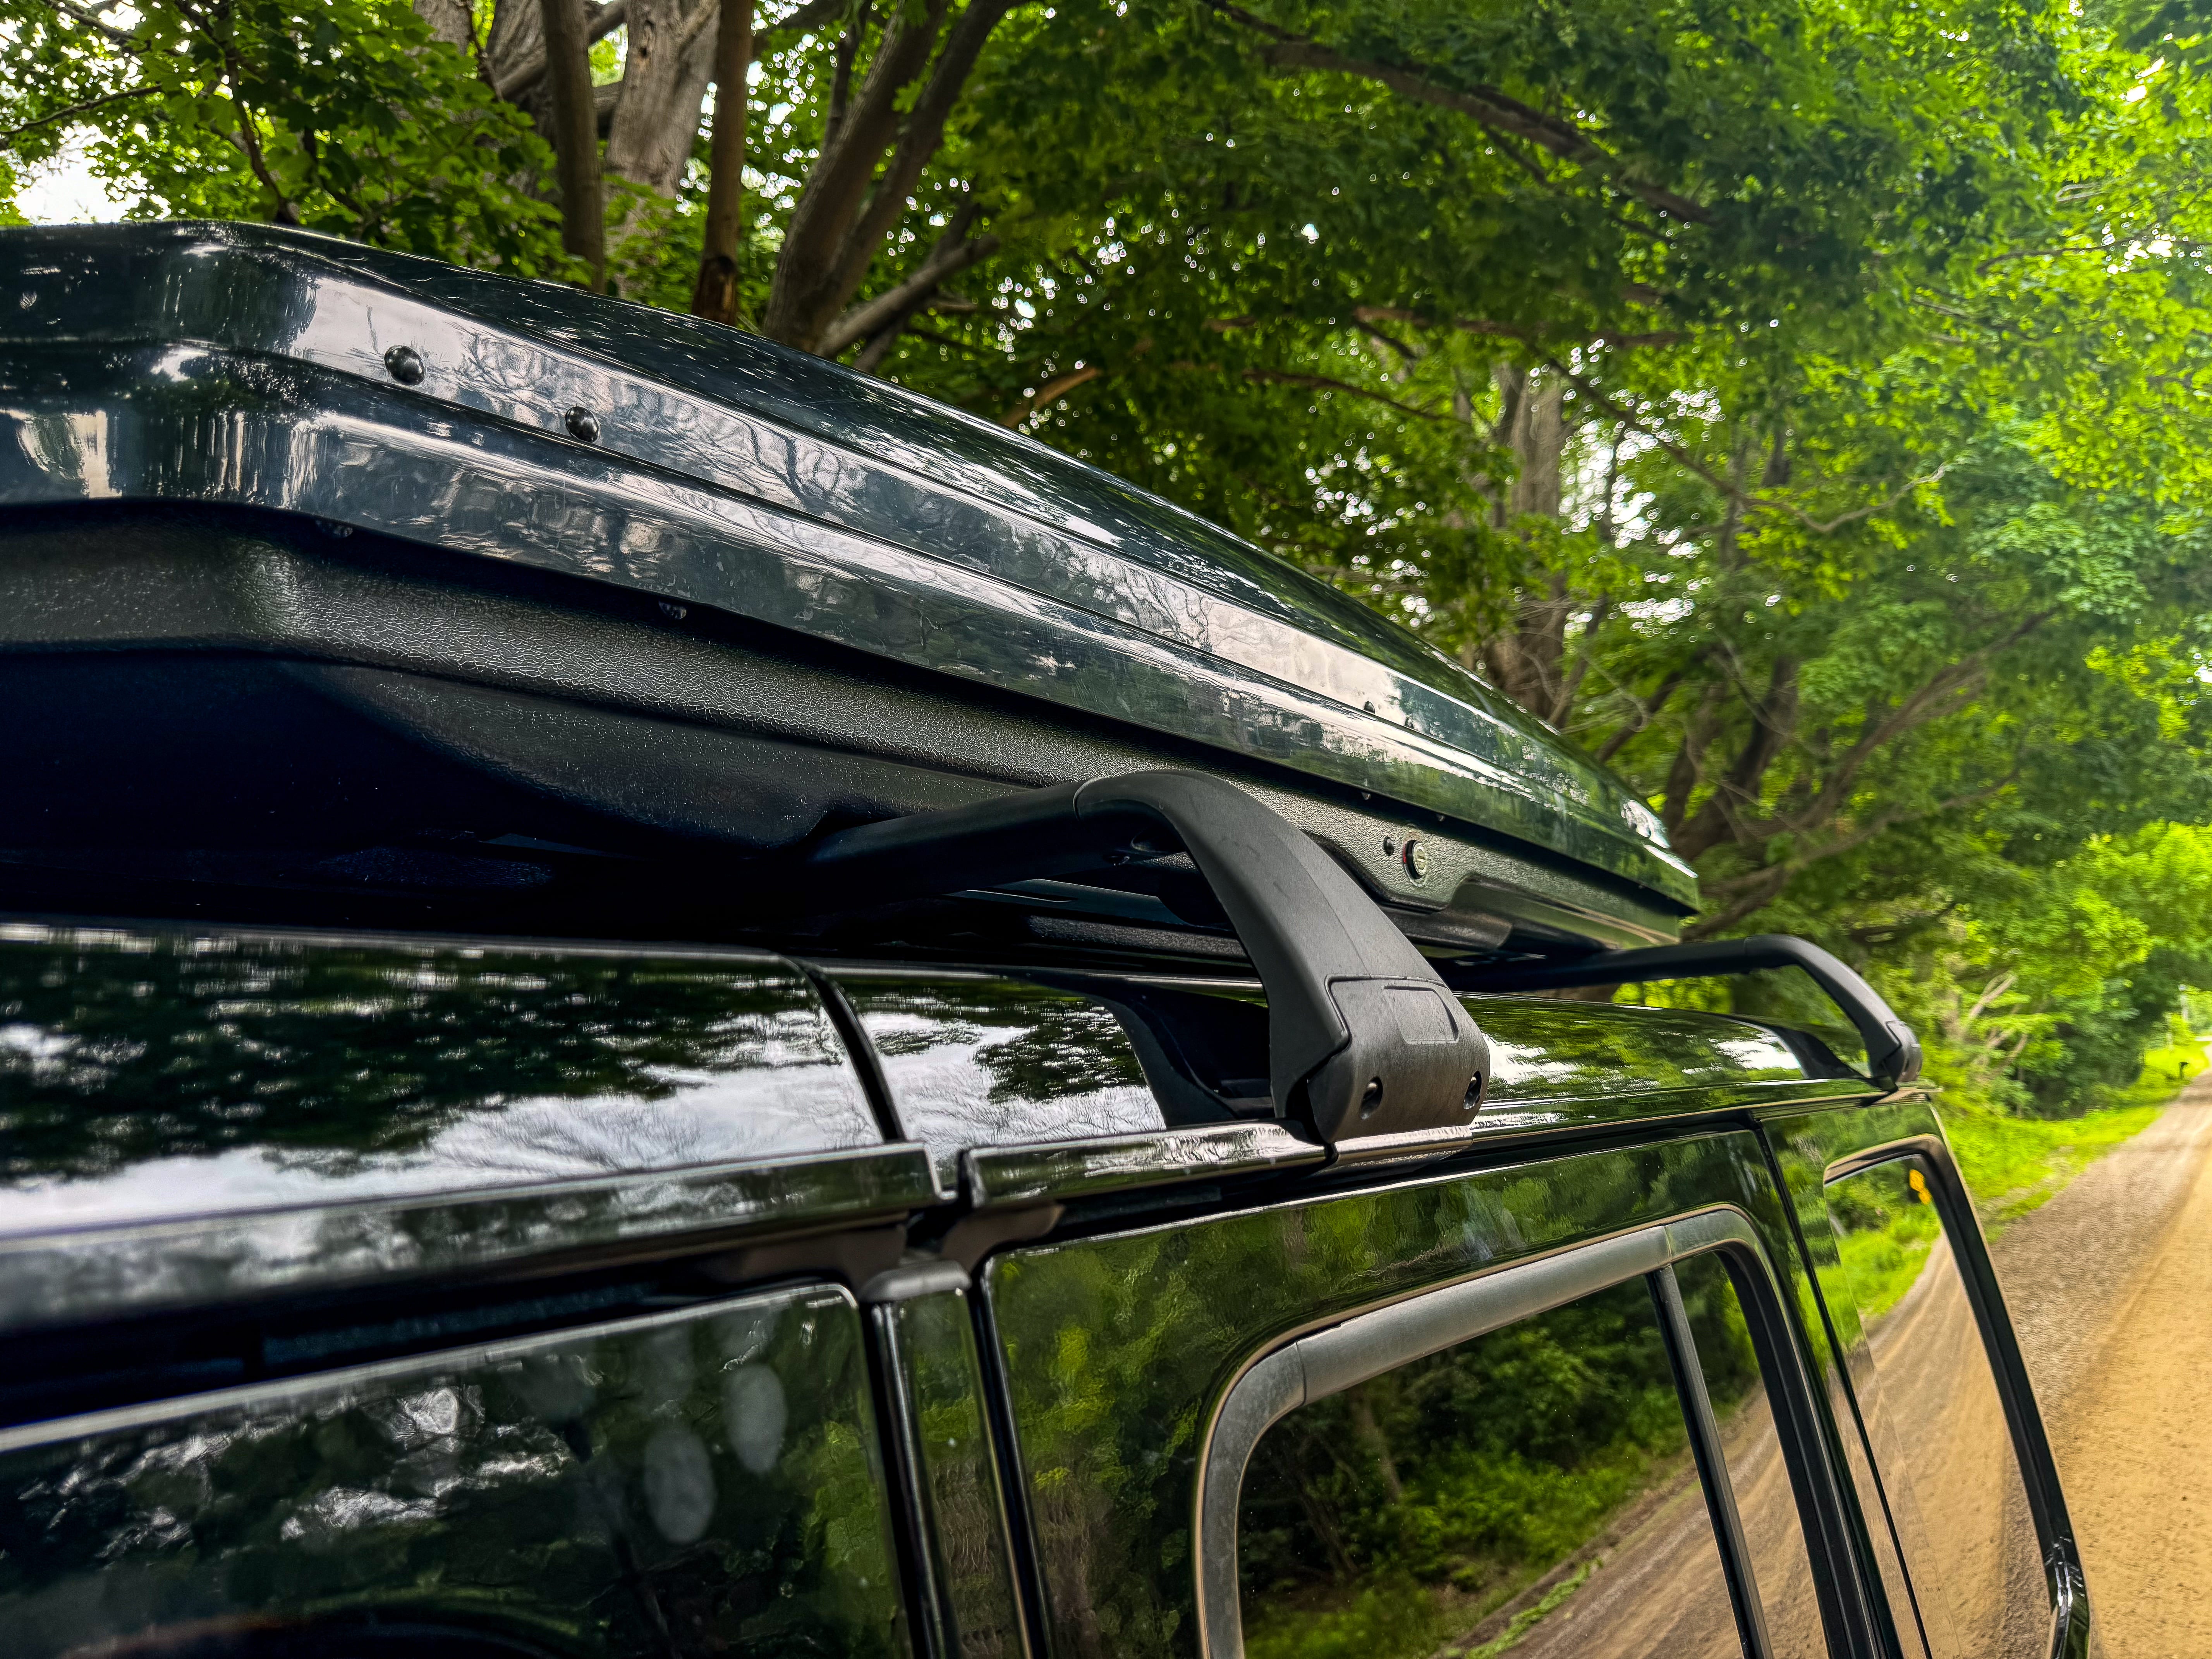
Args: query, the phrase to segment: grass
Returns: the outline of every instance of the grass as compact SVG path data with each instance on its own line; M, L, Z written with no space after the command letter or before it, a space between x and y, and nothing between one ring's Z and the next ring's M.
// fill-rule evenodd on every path
M1446 1583L1423 1583L1395 1559L1356 1579L1292 1598L1245 1598L1245 1650L1251 1659L1424 1659L1448 1649L1459 1659L1498 1659L1573 1596L1600 1564L1594 1555L1510 1620L1504 1630L1479 1647L1459 1647L1468 1634L1577 1552L1598 1548L1607 1528L1643 1498L1692 1476L1686 1449L1658 1455L1631 1438L1591 1449L1572 1470L1511 1462L1461 1473L1510 1507L1528 1506L1547 1523L1518 1559L1492 1555L1467 1559ZM1447 1494L1432 1492L1415 1500L1419 1507L1432 1509Z
M1871 1322L1895 1305L1917 1280L1923 1263L1942 1228L1936 1211L1923 1203L1903 1208L1883 1228L1856 1230L1843 1234L1838 1240L1839 1256L1845 1276L1844 1285L1830 1289L1832 1299L1838 1288L1853 1299L1863 1320Z
M2050 1200L2094 1161L2147 1127L2179 1091L2176 1068L2185 1066L2191 1078L2207 1068L2208 1054L2201 1041L2193 1039L2150 1051L2135 1085L2112 1091L2111 1103L2072 1118L2046 1120L1963 1112L1946 1113L1945 1127L1962 1173L1975 1199L1985 1231L1994 1232Z

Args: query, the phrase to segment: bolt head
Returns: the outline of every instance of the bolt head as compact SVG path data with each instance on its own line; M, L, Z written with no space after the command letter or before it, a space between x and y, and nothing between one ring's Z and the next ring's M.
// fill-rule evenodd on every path
M1425 879L1429 869L1430 860L1427 847L1418 838L1408 837L1403 845L1402 860L1408 873L1417 882Z
M595 414L581 406L573 406L567 410L564 418L566 427L570 434L580 441L589 444L597 443L600 434L600 423Z
M424 377L425 365L421 354L411 346L398 343L386 350L383 360L388 373L400 384L411 386L419 384Z

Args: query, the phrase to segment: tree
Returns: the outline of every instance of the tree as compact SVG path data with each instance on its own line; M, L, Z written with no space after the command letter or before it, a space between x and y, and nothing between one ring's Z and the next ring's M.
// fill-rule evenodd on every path
M499 0L472 22L453 0L346 0L328 42L256 0L178 28L204 66L186 79L71 0L3 0L34 66L0 74L20 156L81 119L155 210L257 211L510 269L555 269L552 150L605 164L607 282L624 295L732 319L955 402L1144 483L1361 594L1627 774L1705 878L1704 933L1796 926L1885 972L1935 940L1972 969L2008 906L2065 906L2043 876L2098 840L2206 817L2203 556L2212 77L2190 0L2115 9L1788 0L1745 14L1669 0L1261 0L817 1L757 19L745 0L559 0L568 85L597 52L590 137L573 96L556 118L543 0ZM318 181L337 171L325 131L382 145L377 210L353 213ZM217 38L241 42L240 62L325 64L290 103L226 64ZM131 113L160 95L183 112L155 137Z
M400 0L335 0L305 15L270 0L154 0L139 10L104 14L11 0L0 13L12 50L0 56L0 137L9 169L49 157L72 129L88 130L94 167L162 212L296 224L417 252L531 275L560 266L552 214L511 181L539 172L549 156L524 118L494 97L464 57Z

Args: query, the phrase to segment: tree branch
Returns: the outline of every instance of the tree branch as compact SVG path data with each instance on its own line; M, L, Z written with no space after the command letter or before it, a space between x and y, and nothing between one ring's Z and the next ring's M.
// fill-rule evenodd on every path
M538 82L545 74L548 59L543 50L493 83L494 94L502 100L512 101ZM586 23L583 39L587 46L626 23L629 0L606 0L606 3L597 7Z
M991 33L1019 0L971 0L952 26L922 90L902 124L890 162L840 246L835 264L839 304L844 303L865 279L868 268L942 142L944 127Z
M1454 319L1446 325L1466 333L1535 342L1550 341L1565 343L1600 343L1616 348L1663 346L1679 343L1687 336L1678 331L1650 331L1632 334L1590 333L1585 329L1575 329L1551 324L1516 325L1488 319ZM1437 326L1436 321L1422 313L1401 307L1359 306L1352 310L1354 323L1364 327L1382 321L1402 322L1421 329ZM1253 319L1244 318L1209 323L1217 329L1252 325Z
M1048 407L1081 386L1102 376L1104 371L1097 365L1084 365L1047 381L1033 396L1019 403L1001 417L999 424L1014 429L1032 415Z
M1701 918L1684 932L1686 939L1704 939L1739 923L1778 896L1794 877L1813 865L1856 848L1899 824L1923 820L1992 799L2017 779L2017 769L1985 788L1955 796L1925 809L1883 814L1810 852L1706 887L1706 897L1732 893L1740 896L1721 911Z
M1325 376L1249 367L1241 372L1241 378L1251 384L1275 384L1340 392L1380 403L1413 417L1431 421L1444 421L1451 418L1448 411L1422 409L1356 384Z
M772 36L812 31L845 9L846 0L811 0L782 20L754 27L748 61L758 61L775 49ZM494 93L503 100L513 101L544 76L546 59L542 50L494 83ZM586 44L595 42L626 23L629 0L608 0L592 15L586 30ZM703 26L702 15L696 15L683 35L683 44L688 45Z
M0 131L0 144L3 144L27 131L57 121L66 120L94 109L122 100L151 94L160 89L150 87L144 87L109 94L64 107ZM283 199L278 191L279 201Z
M1750 492L1713 471L1636 412L1616 401L1588 380L1546 352L1541 360L1613 418L1646 436L1668 457L1745 509L1782 514L1816 534L1825 534L1895 507L1921 487L1940 482L1954 463L1942 462L1929 474L1907 479L1886 497L1827 520L1817 520L1795 504Z
M99 33L118 48L136 57L131 34L106 22L94 12L70 3L70 0L48 0L55 10Z
M1626 744L1647 727L1663 708L1686 677L1686 670L1678 668L1663 678L1649 706L1628 694L1637 710L1635 716L1613 732L1595 753L1601 764L1608 763Z
M947 248L945 238L920 268L896 286L851 311L825 331L816 348L821 356L835 356L856 342L879 331L902 313L918 307L939 284L997 252L1001 240L994 232L957 243Z
M1525 140L1559 157L1607 177L1626 191L1672 217L1695 223L1713 223L1714 213L1702 204L1638 177L1575 125L1523 104L1496 88L1480 83L1462 90L1437 83L1426 70L1352 58L1269 22L1228 0L1206 0L1214 12L1278 43L1266 53L1270 65L1343 73L1377 82L1410 99L1468 115L1496 135Z
M1770 666L1768 690L1764 696L1754 697L1739 684L1751 706L1752 725L1735 760L1698 811L1670 838L1678 854L1692 861L1724 838L1740 843L1748 839L1740 810L1758 799L1765 775L1795 732L1798 704L1796 659L1778 656Z
M1942 706L1947 696L1957 704L1972 699L1975 682L1995 654L2027 637L2059 613L2053 606L2027 617L2006 633L1947 665L1877 723L1872 724L1839 760L1812 801L1789 819L1745 826L1753 838L1764 839L1778 834L1802 834L1816 828L1838 812L1865 763L1878 750L1904 733L1955 709Z
M866 210L878 163L901 132L899 99L928 66L949 0L921 0L892 10L860 87L817 150L802 186L780 251L763 331L770 337L812 350L859 285L845 281L853 232Z

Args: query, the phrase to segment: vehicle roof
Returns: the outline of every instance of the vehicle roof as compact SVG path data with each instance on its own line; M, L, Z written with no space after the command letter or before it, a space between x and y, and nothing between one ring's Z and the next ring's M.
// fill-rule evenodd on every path
M27 406L0 456L0 502L157 498L273 507L476 554L532 562L795 629L878 654L1238 753L1496 832L1626 882L1681 910L1695 903L1695 879L1647 808L1598 764L1452 660L1325 582L1119 479L959 410L746 333L549 283L520 282L268 226L191 223L0 230L0 267L19 295L0 321L0 354ZM421 377L400 385L386 363L401 347L416 355ZM570 434L571 408L593 414L595 442ZM732 559L740 543L775 560L770 568ZM816 577L833 566L858 578L842 586Z
M951 1150L977 1208L1322 1165L1326 1150L1282 1121L1167 1122L1110 1003L1116 983L917 967L848 968L740 950L3 922L0 946L0 1328L121 1305L148 1306L395 1273L464 1269L577 1248L906 1213L949 1198L931 1154ZM1724 1015L1487 996L1468 1002L1490 1035L1495 1077L1465 1149L1802 1102L1867 1098L1863 1079L1814 1075L1774 1030ZM879 1120L854 1042L868 1048L900 1123ZM842 1025L821 984L852 975L860 1026ZM1208 988L1234 1000L1258 990L1233 980Z

